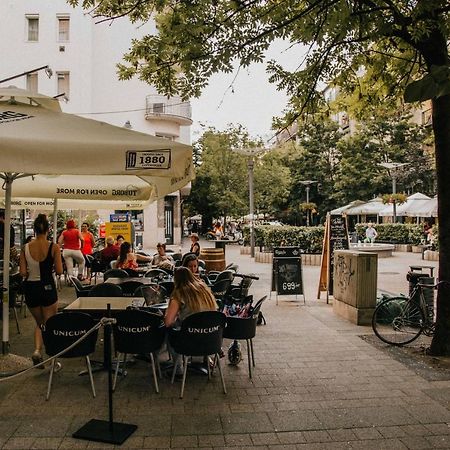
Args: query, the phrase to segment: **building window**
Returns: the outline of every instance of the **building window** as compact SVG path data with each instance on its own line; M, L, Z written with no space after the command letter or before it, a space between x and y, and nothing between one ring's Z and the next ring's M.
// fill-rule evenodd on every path
M32 91L30 92L37 93L38 91L38 74L36 71L35 73L27 74L26 78L26 82L27 90Z
M174 141L176 136L167 134L161 133L155 133L155 137L166 139L172 141Z
M70 21L69 17L65 16L60 16L62 17L58 17L58 41L61 42L68 42L69 40Z
M27 40L30 42L37 42L39 39L39 17L37 16L26 16L27 22Z
M70 97L70 73L68 72L57 72L57 96L62 96L58 98L68 101Z

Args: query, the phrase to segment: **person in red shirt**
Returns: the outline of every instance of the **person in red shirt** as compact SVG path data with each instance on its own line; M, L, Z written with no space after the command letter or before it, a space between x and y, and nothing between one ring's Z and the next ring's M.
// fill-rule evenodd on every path
M113 237L109 236L106 240L106 246L100 253L100 259L102 263L106 266L110 264L111 261L116 261L119 255L120 251L120 247L113 242L115 242Z
M62 232L58 240L58 243L63 246L63 256L66 266L68 275L73 277L73 270L74 262L78 263L78 279L82 281L85 279L83 276L85 261L81 249L83 247L84 241L80 231L75 226L75 221L71 219L66 222L66 230Z
M89 230L89 224L86 222L84 222L81 227L81 234L84 240L84 244L81 250L85 260L86 274L87 278L90 278L91 265L86 255L93 255L93 249L95 245L95 239L93 234Z

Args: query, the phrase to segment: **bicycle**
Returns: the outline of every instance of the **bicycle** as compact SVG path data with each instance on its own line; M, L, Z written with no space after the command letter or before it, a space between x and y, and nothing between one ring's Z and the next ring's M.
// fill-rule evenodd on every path
M419 337L422 333L428 336L433 336L435 327L434 316L434 304L427 304L424 292L425 289L438 289L443 283L450 284L449 282L441 281L436 284L425 284L417 283L408 297L404 296L392 297L381 302L375 309L372 319L372 327L375 334L379 339L388 344L392 345L401 346L412 342Z

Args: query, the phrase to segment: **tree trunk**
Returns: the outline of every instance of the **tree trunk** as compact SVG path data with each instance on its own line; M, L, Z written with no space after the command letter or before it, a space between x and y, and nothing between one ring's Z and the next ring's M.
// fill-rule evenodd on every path
M450 282L450 179L449 175L450 165L450 94L442 97L432 100L432 113L433 127L435 139L435 151L437 178L439 233L439 281L445 281ZM437 295L437 309L436 330L429 351L431 355L450 356L450 285L444 284L439 287Z

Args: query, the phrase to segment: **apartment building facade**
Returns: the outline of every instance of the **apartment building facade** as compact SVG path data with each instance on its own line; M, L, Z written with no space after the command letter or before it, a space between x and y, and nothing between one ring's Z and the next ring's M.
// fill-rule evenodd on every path
M133 24L126 17L103 23L79 7L73 8L63 0L1 0L0 5L0 27L2 31L0 42L0 53L2 57L0 68L0 79L48 65L53 73L50 78L43 69L3 84L4 87L10 84L59 98L63 111L125 127L151 135L190 144L191 109L189 102L184 102L179 98L168 98L158 94L153 87L137 79L119 82L116 65L130 47L132 39L156 31L153 23ZM158 241L177 245L181 239L182 226L181 207L181 192L176 192L148 206L143 212L143 231L136 234L142 234L143 247L154 247ZM106 219L109 212L99 211Z

